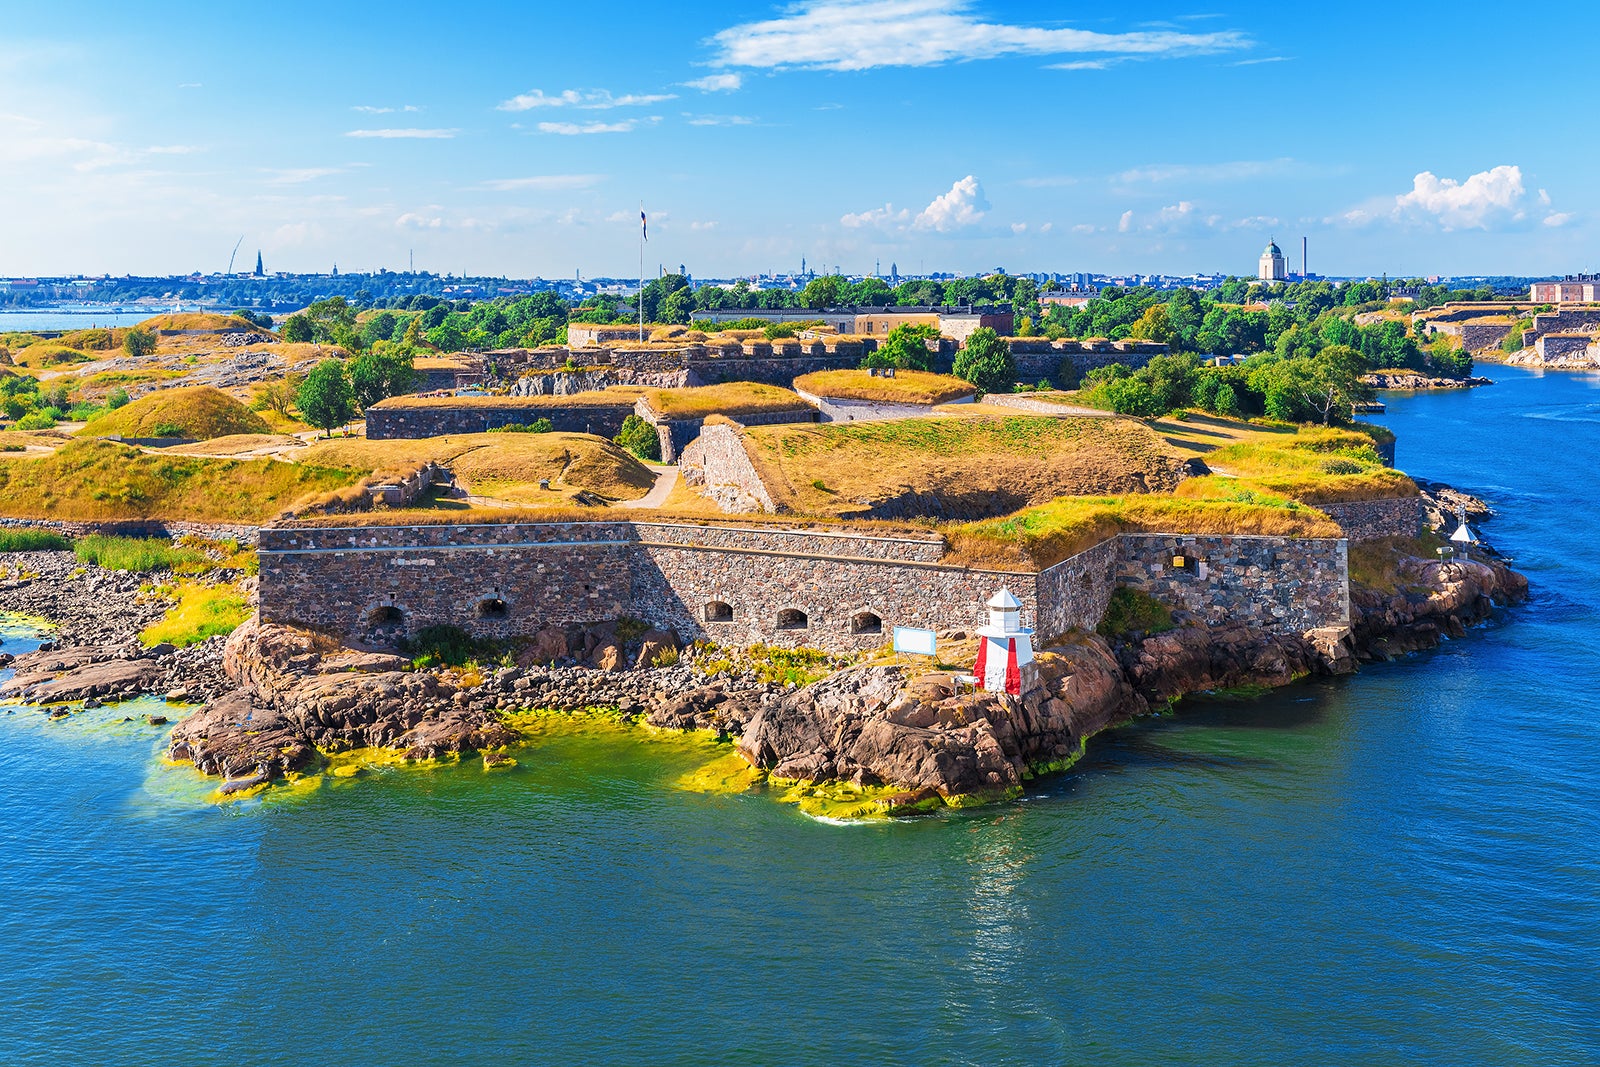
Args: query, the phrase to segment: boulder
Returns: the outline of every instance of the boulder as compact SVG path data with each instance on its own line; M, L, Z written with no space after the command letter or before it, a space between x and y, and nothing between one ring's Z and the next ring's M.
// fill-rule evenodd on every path
M681 650L682 644L674 632L651 629L643 635L639 654L634 662L635 669L643 669L655 666L657 659L667 652L677 653Z

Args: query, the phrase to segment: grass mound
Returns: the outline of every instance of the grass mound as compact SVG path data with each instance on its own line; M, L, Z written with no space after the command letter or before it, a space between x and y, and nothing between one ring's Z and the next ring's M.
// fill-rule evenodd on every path
M1159 436L1137 420L984 414L871 422L779 425L750 428L743 434L746 448L778 506L797 513L821 515L871 515L884 518L930 517L957 519L999 515L1066 495L1169 492L1182 478L1184 459Z
M72 440L51 455L36 457L0 457L0 516L88 521L143 518L252 523L270 520L298 498L356 483L361 472L265 460L217 459L149 453L110 441Z
M860 369L816 371L794 379L795 390L821 397L922 405L936 405L974 396L976 388L962 379L951 376L908 370L897 371L894 377L873 376L869 371Z
M90 361L93 357L77 349L52 341L41 341L24 348L13 356L14 364L31 370L38 370Z
M1152 532L1194 535L1252 534L1299 537L1342 537L1340 528L1319 511L1293 502L1278 506L1155 496L1066 497L1001 518L946 528L950 549L945 562L980 568L1011 569L1017 568L1040 569L1054 565L1120 533Z
M410 440L335 439L313 443L305 454L305 463L363 471L400 470L430 461L445 462L473 494L518 504L561 504L572 494L584 489L611 500L636 500L653 487L655 475L624 449L602 438L590 435L553 432L541 434L490 433ZM538 488L542 478L551 481L551 491Z
M644 401L657 416L670 420L702 419L712 414L736 417L740 415L805 409L809 406L794 392L776 386L746 382L730 382L716 385L678 389L655 389L644 392Z
M204 440L242 434L265 434L271 430L261 417L230 396L211 386L188 386L159 391L96 418L79 433L85 436L119 436L133 438L181 436ZM172 429L181 430L180 434L171 434Z
M1376 449L1373 437L1361 431L1332 428L1307 428L1291 435L1275 435L1220 447L1205 456L1210 468L1228 475L1194 479L1179 486L1177 495L1190 498L1250 502L1266 498L1289 499L1308 504L1409 497L1419 493L1415 484L1409 477L1384 465Z
M143 321L138 326L152 330L165 331L214 332L224 330L246 330L254 332L267 332L237 316L229 314L193 312L163 313Z

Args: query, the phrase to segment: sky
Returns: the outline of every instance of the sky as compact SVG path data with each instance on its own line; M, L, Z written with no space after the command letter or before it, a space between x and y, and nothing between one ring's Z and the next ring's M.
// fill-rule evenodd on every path
M1223 0L1131 5L985 0L800 0L794 3L416 3L136 4L80 0L69 7L0 1L0 276L220 272L241 238L235 270L252 267L258 249L269 271L406 270L548 278L638 275L640 204L650 217L645 273L684 265L699 278L839 267L845 271L1248 273L1274 236L1300 270L1300 238L1309 239L1311 271L1335 276L1504 274L1557 275L1600 267L1592 192L1599 149L1586 116L1600 4L1563 7L1560 29L1481 0L1262 4Z

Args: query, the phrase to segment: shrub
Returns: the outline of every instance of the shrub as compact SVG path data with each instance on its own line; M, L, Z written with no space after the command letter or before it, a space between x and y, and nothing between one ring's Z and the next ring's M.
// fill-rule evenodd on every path
M164 422L156 424L151 433L156 438L182 438L186 436L186 432L183 426L169 422Z
M1151 634L1165 632L1175 628L1170 609L1144 592L1127 586L1119 586L1112 594L1104 616L1096 630L1101 636L1111 638L1134 632Z
M501 427L491 428L486 432L493 433L532 433L539 434L551 432L554 427L550 419L541 417L530 424L512 423Z
M123 345L124 350L131 356L138 357L145 357L154 353L158 344L157 335L152 331L142 327L130 328L124 338Z
M659 436L654 425L635 414L628 414L624 420L620 432L614 439L616 443L641 459L659 461L661 457Z
M973 332L962 349L956 354L953 365L954 374L966 380L985 392L995 392L1008 385L1014 380L1016 373L1015 363L1007 344L990 327L981 327Z
M148 572L162 570L176 570L181 567L198 568L208 563L207 556L193 549L182 548L163 538L136 538L97 534L82 537L73 547L79 560L107 569L136 572Z
M148 647L165 642L178 647L187 647L212 637L230 634L249 617L250 610L246 596L236 585L213 586L194 582L184 582L168 592L177 601L161 619L141 632L140 641Z
M27 528L7 530L0 529L0 552L49 551L69 550L72 546L69 540L57 532L41 529Z
M475 659L485 652L487 645L474 639L469 633L459 627L446 624L426 627L404 643L404 651L413 657L413 666L422 669L435 666L462 666Z
M57 425L57 421L48 410L29 412L16 422L14 428L18 430L37 430L52 429Z

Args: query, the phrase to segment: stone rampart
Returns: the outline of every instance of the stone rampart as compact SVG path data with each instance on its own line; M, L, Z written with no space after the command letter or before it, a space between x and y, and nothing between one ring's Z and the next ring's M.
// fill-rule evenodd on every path
M370 440L415 439L485 432L514 424L529 425L541 418L549 418L555 431L577 433L591 433L611 437L619 433L624 418L633 411L635 401L633 396L619 396L614 404L563 405L559 397L529 397L526 403L481 403L472 398L440 398L434 402L403 401L390 406L382 402L366 410L366 435Z
M725 513L775 513L777 509L762 479L749 458L738 429L723 423L703 427L700 435L689 444L679 458L682 478L686 484L715 503Z
M1498 348L1510 334L1513 328L1513 324L1483 324L1463 323L1457 332L1462 346L1470 352L1481 352Z
M632 617L677 631L680 637L738 644L764 642L844 651L878 646L895 624L964 631L982 622L982 602L1003 584L1024 603L1023 621L1047 637L1097 626L1116 583L1130 584L1214 623L1244 621L1276 633L1347 624L1349 615L1346 541L1245 536L1197 537L1122 534L1038 574L969 569L941 564L942 540L841 531L616 521L455 526L268 527L261 532L260 610L264 621L317 628L349 639L445 624L493 637L529 636L542 629Z
M706 417L687 419L666 419L655 412L643 397L636 402L634 413L654 425L658 433L662 463L676 463L682 453L700 434ZM818 418L818 412L808 406L791 409L742 414L735 418L741 426L815 422Z
M1537 338L1533 346L1540 357L1546 359L1554 359L1584 354L1597 342L1595 336L1580 334L1547 334Z
M1412 497L1322 504L1315 505L1338 524L1352 543L1388 537L1416 538L1422 533L1423 511L1421 496Z
M1195 536L1123 534L1118 583L1138 588L1162 603L1187 610L1211 624L1242 622L1267 631L1301 633L1315 629L1348 625L1350 619L1347 544L1344 539L1294 539L1260 536Z

